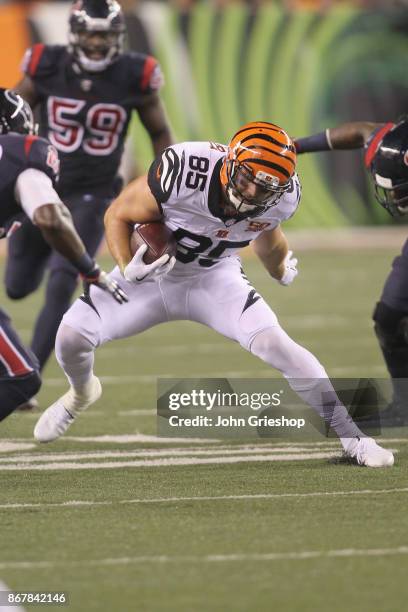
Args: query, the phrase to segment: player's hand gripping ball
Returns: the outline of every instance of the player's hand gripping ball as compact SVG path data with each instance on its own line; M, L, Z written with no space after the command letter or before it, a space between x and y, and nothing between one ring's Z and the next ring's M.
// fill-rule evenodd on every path
M134 282L139 282L147 279L158 280L169 272L173 267L176 261L177 243L171 230L162 222L153 222L139 225L135 229L130 239L130 247L133 258L124 271L124 276L127 281Z

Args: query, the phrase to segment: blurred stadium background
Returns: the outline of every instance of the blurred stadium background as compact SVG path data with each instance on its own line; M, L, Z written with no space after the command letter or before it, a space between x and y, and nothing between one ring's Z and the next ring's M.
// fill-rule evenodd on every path
M35 446L31 433L38 414L14 414L2 424L0 445L1 577L10 588L68 591L70 612L110 610L154 612L260 611L311 612L394 612L406 609L406 572L408 520L406 510L406 434L397 429L387 441L398 453L394 470L363 470L327 461L338 453L337 442L329 440L320 446L272 444L266 439L246 446L157 440L155 412L156 377L267 377L279 375L211 330L188 322L177 322L100 349L96 369L104 384L104 397L73 426L72 433L51 446ZM302 136L348 120L394 121L406 111L408 99L408 0L228 0L120 0L126 11L129 48L158 56L167 79L163 94L177 140L210 139L226 143L240 123L261 118L281 124L292 136ZM319 357L332 377L387 376L369 317L393 258L405 236L407 226L383 228L393 222L375 200L363 166L361 151L302 156L298 165L304 191L300 210L288 224L295 253L300 252L300 276L288 291L273 283L257 261L246 260L245 272L278 314L284 328ZM19 65L26 48L35 42L66 43L69 1L0 1L0 85L10 87L20 79ZM8 302L0 285L0 298L27 343L42 298L39 292L20 302ZM54 358L47 367L39 400L43 410L66 388L66 382ZM142 129L134 122L131 140L140 169L147 168L153 155ZM108 269L112 260L105 256L100 261Z
M129 48L154 54L159 58L167 79L163 94L177 140L210 139L225 143L239 125L248 120L263 119L279 123L293 136L305 135L348 120L388 121L396 119L406 111L408 99L408 73L406 66L408 47L408 2L404 0L169 0L121 0L126 12ZM387 215L375 202L361 159L361 152L336 153L305 156L298 161L303 187L303 206L290 224L294 228L384 224L390 221ZM0 5L0 38L7 53L2 53L0 59L1 82L3 86L12 86L20 77L19 66L25 49L34 42L63 43L67 40L67 17L70 1L3 1ZM132 139L140 170L149 166L152 154L144 131L134 122Z

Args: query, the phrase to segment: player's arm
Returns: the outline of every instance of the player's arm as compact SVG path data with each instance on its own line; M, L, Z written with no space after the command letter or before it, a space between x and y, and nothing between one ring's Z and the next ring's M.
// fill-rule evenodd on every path
M174 141L163 104L158 94L154 93L145 97L142 104L138 106L137 110L141 121L150 137L155 157L162 153L164 149L171 145Z
M132 260L132 255L130 249L130 236L136 223L145 223L157 221L162 218L162 214L157 202L148 185L146 176L142 176L130 183L113 202L105 213L105 227L107 244L112 255L123 274L126 267Z
M344 150L362 148L368 140L374 130L380 128L384 124L368 122L349 122L341 125L307 137L299 138L294 141L296 148L298 154L313 152L332 150Z
M77 269L87 284L94 284L107 291L120 303L127 301L126 296L117 284L107 278L105 273L101 271L98 265L87 252L83 243L74 226L70 212L62 203L52 184L50 177L38 169L30 168L21 173L16 182L15 191L16 198L29 218L40 230L48 244L59 253L70 261Z
M297 260L292 257L292 251L289 250L288 241L280 226L271 230L262 232L252 243L253 250L259 258L270 275L284 285L290 284L294 279L298 272L296 268Z
M27 101L33 109L37 103L39 98L33 81L30 77L26 75L13 87L14 91L20 95L23 99Z

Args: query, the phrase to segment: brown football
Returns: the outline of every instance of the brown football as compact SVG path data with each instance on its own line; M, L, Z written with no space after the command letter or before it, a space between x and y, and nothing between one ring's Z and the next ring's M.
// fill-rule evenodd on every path
M133 232L130 239L130 249L133 256L141 245L147 244L148 248L143 257L144 263L148 264L152 263L166 253L170 256L176 255L177 247L177 243L171 230L164 224L164 223L158 222L145 223L136 227Z

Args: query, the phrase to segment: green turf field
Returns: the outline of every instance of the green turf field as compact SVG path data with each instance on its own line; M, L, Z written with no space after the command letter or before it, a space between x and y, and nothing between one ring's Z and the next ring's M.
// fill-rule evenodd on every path
M396 464L392 469L374 470L338 463L331 458L341 448L334 440L295 446L284 441L157 441L155 419L156 377L258 377L277 376L261 362L208 329L189 322L160 326L136 338L102 348L97 355L96 371L104 384L104 397L75 423L66 438L45 446L34 445L31 435L38 414L16 414L2 423L0 431L0 580L14 590L67 591L70 611L213 612L241 611L314 612L398 612L406 609L408 540L406 431L396 429L385 445L396 450ZM299 253L300 275L292 287L286 289L271 281L253 259L244 265L249 278L274 308L287 332L317 355L333 377L380 377L386 374L369 319L395 250ZM24 339L28 340L39 296L16 304L2 299ZM48 366L40 399L44 409L67 388L55 360Z

